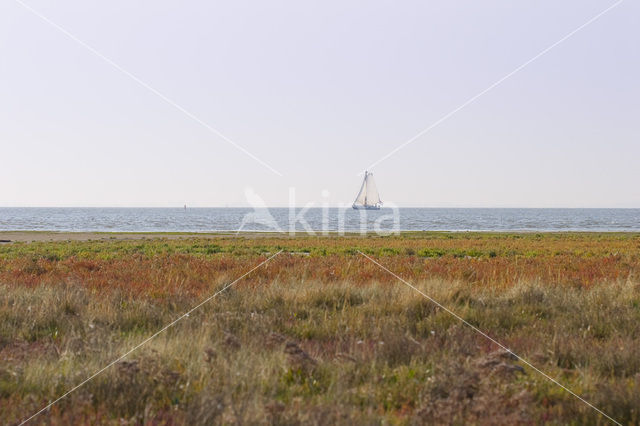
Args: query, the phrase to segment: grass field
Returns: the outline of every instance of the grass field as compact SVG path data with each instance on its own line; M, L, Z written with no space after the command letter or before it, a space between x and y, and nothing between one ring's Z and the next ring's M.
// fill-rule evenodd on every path
M535 234L411 233L388 237L298 237L262 236L128 240L113 239L0 244L0 415L3 423L19 423L274 253L281 254L35 418L35 424L207 424L215 423L342 424L449 424L604 424L610 421L414 291L358 253L366 253L623 424L640 423L640 234Z

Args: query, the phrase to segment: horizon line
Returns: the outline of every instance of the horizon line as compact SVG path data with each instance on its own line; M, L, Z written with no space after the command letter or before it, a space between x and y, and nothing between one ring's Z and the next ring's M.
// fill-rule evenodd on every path
M101 206L83 205L59 205L55 206L37 205L30 205L24 206L14 205L6 206L0 205L0 209L43 209L47 208L54 209L177 209L182 210L187 209L253 209L253 206L243 205L207 206L192 206L187 205L179 206L173 206L169 205L163 206L150 206L146 205L136 206L127 206L107 205ZM387 207L383 206L382 209L390 209L394 208L403 209L537 209L541 210L560 209L608 209L631 210L640 210L640 206L635 207L597 206L511 206L444 206L405 205L401 206ZM299 209L321 209L326 208L335 209L339 208L350 209L352 205L340 205L314 206L295 205L294 208ZM287 209L293 206L279 205L274 205L258 208L275 209Z

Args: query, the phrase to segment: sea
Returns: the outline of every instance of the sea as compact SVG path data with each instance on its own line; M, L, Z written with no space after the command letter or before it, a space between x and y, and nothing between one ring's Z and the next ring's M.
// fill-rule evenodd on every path
M496 231L500 232L517 231L532 232L555 231L591 231L640 232L640 209L494 208L408 208L372 210L361 210L330 208L289 209L285 208L254 209L250 208L12 208L0 208L0 231L69 231L124 232L285 232L354 232L435 231Z

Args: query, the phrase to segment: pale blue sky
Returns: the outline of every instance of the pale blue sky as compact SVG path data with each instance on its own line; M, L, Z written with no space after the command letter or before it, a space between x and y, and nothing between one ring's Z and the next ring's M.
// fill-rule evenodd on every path
M615 2L611 1L349 1L238 1L228 2L29 0L25 2L284 174L277 176L12 0L0 2L0 206L209 206L244 205L244 188L250 186L270 205L286 205L290 186L296 186L298 204L322 201L321 190L328 189L333 204L352 202L361 182L357 173ZM640 3L627 0L410 145L373 168L383 200L405 206L640 207L640 101Z

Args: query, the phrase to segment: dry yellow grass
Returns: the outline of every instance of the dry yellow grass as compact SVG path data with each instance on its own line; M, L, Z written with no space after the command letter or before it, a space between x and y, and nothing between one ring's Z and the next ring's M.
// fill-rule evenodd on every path
M130 349L206 297L280 249L285 252L33 420L37 423L60 424L363 423L474 423L479 424L606 423L606 419L518 361L356 253L355 248L362 249L442 303L626 425L640 422L640 282L636 279L638 238L634 235L480 235L414 234L395 238L282 238L109 242L60 242L3 246L0 251L0 412L6 423L17 423Z

